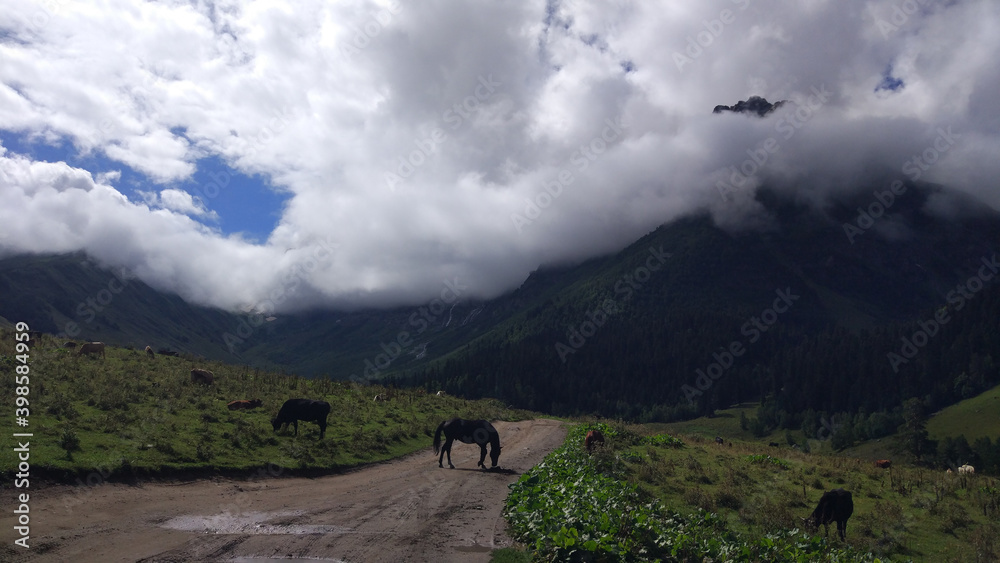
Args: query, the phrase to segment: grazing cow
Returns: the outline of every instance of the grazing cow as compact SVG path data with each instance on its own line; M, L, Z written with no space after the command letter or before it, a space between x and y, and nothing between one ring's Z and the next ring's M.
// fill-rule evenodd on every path
M603 434L600 430L590 430L587 434L585 438L584 445L589 454L593 448L596 443L599 443L603 446L605 443L605 438Z
M436 396L442 397L446 395L446 394L443 390L439 390L436 394Z
M145 348L145 352L147 356L151 359L155 358L155 354L153 350L150 346L146 346Z
M958 469L958 474L974 474L975 470L973 466L966 464L967 465L960 466Z
M810 530L816 530L820 524L824 525L825 534L828 535L828 524L836 521L838 534L842 540L846 540L846 522L853 513L853 502L851 492L839 488L824 493L817 507L809 518L801 518Z
M251 410L258 407L262 407L262 400L258 399L254 399L250 400L239 400L233 401L227 404L228 410Z
M769 442L769 447L779 447L779 443L775 442Z
M77 343L72 341L68 341L64 343L63 347L68 348L75 348L77 345Z
M280 409L276 417L271 420L274 431L278 431L282 424L286 425L292 422L295 430L294 435L297 436L298 421L316 421L320 428L320 440L324 437L327 424L327 418L331 408L329 403L324 401L298 398L287 400Z
M105 352L105 344L101 342L88 342L81 345L77 353L77 357L86 354L100 354L104 358L106 357Z
M373 402L377 403L380 402L385 402L385 398L382 394L378 394L374 396Z
M876 460L874 463L875 467L885 469L887 469L891 467L891 461L886 459L879 459L881 460Z
M722 438L717 436L716 438L715 436L715 442L720 445L723 445L724 441Z
M191 379L193 383L198 383L207 385L211 385L214 380L214 373L210 371L196 368L191 370Z

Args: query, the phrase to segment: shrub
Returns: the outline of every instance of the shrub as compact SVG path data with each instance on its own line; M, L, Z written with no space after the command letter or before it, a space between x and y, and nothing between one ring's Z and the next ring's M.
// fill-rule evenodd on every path
M67 457L72 458L72 452L81 450L80 444L80 440L75 431L71 429L66 429L62 434L59 440L58 445L67 452Z
M930 514L940 517L942 520L940 526L941 531L950 534L954 534L957 529L967 527L972 521L965 508L951 499L947 499L940 502L930 510Z
M720 486L716 494L715 501L718 506L738 510L743 506L745 495L742 488L734 486L727 481Z

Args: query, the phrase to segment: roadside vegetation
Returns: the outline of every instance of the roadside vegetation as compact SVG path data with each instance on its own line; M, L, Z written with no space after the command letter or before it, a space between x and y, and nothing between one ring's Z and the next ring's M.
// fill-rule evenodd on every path
M30 351L29 427L18 430L31 433L31 476L66 480L98 471L105 479L164 474L180 471L235 472L250 470L284 471L289 470L332 471L404 455L430 446L433 432L440 422L451 417L515 420L531 416L491 400L469 401L437 395L422 388L404 390L325 379L312 379L201 360L190 356L149 358L141 349L107 347L106 357L77 357L74 349L64 348L50 336L43 336L38 347ZM297 438L291 427L276 433L270 423L285 399L300 397L328 401L332 406L325 438L320 440L318 424L300 421ZM14 397L15 348L12 334L0 332L0 394ZM231 400L262 399L263 407L249 411L229 411L226 404ZM190 369L197 367L214 372L214 384L204 385L191 382ZM3 481L8 482L15 470L15 456L6 456L0 469ZM0 441L0 447L13 448L9 431Z
M983 562L1000 560L1000 489L996 478L979 475L965 476L894 464L889 470L876 468L870 460L806 453L788 446L738 440L720 445L702 434L651 435L649 426L582 424L572 428L565 444L513 485L505 513L514 535L538 561L912 561ZM846 543L837 538L835 523L826 538L822 526L814 534L804 530L800 519L810 515L824 491L842 487L852 492L855 512L848 522ZM582 446L585 431L600 427L608 441L589 456Z

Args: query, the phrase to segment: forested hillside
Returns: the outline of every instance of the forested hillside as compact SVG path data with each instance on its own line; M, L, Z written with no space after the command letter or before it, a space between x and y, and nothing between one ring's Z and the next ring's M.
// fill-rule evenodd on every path
M933 218L922 211L922 192L896 209L892 219L907 235L894 239L872 231L850 243L841 224L828 217L851 218L848 206L825 217L805 212L786 202L771 202L780 228L764 233L726 234L701 218L666 225L617 255L583 265L594 273L584 280L565 284L566 273L542 272L527 281L518 293L540 293L539 286L553 286L550 298L494 332L422 370L410 372L415 380L473 396L495 396L523 407L562 414L593 413L639 420L675 420L745 401L766 401L768 425L798 427L810 410L819 413L898 411L907 398L918 397L934 410L1000 383L994 358L1000 345L996 324L1000 295L993 280L999 266L992 249L998 232L996 217L979 213L961 224ZM642 271L654 251L670 254L659 271Z

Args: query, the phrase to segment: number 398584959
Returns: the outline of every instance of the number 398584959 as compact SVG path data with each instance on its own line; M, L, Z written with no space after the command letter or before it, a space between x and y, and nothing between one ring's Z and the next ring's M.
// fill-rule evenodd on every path
M26 417L29 413L28 409L29 381L30 366L28 365L30 348L29 341L31 337L27 323L22 322L18 322L15 327L17 332L15 339L17 342L15 346L17 364L15 368L16 375L15 380L16 385L15 390L15 403L18 408L16 409L15 416L22 417Z

